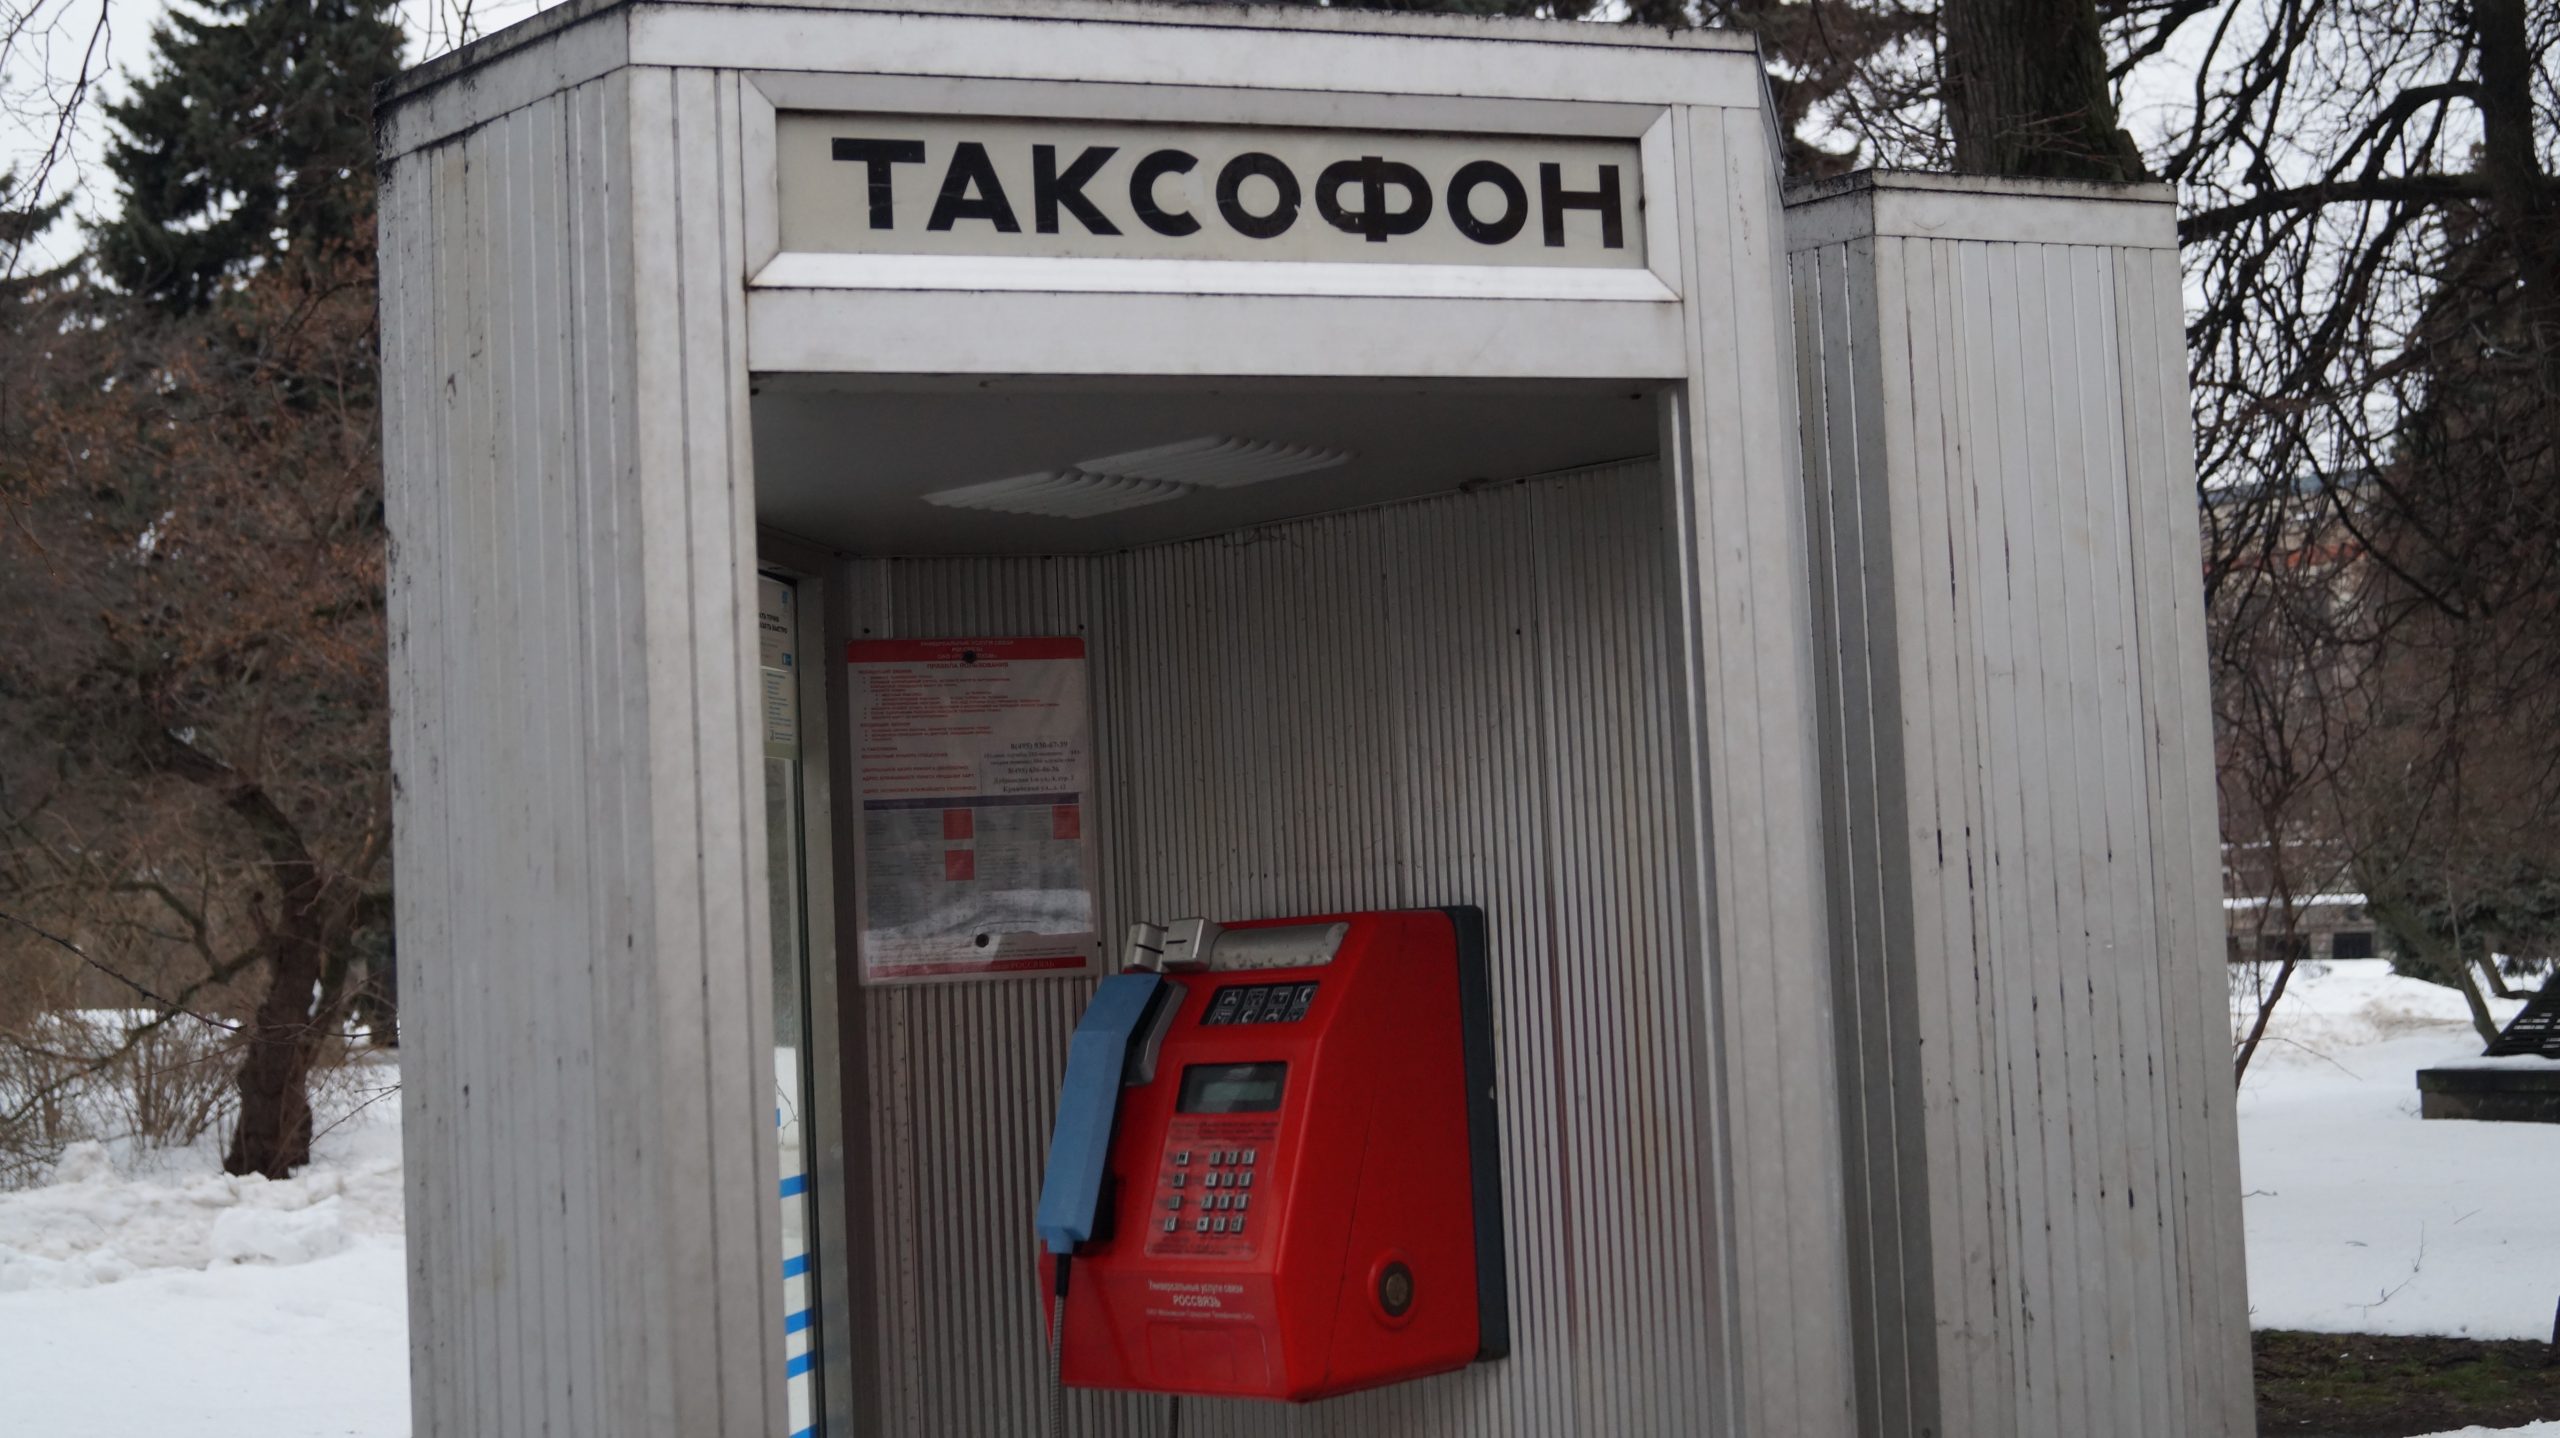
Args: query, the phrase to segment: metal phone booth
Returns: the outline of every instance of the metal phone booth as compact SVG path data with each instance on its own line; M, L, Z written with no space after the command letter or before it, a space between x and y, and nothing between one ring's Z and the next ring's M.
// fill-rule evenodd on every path
M1913 872L1864 767L1884 617L1844 610L1901 480L1834 481L1806 450L1898 456L1850 397L1878 383L1875 290L1824 308L1821 273L1870 273L1891 205L1791 232L1760 64L1747 39L1716 32L1057 0L571 1L404 76L383 100L382 251L401 906L415 1431L422 1435L1031 1435L1050 1421L1034 1207L1072 1034L1131 926L1203 916L1248 954L1251 920L1441 910L1480 913L1498 1117L1508 1356L1304 1405L1077 1388L1064 1401L1075 1434L1720 1434L2241 1431L2228 1380L2227 1118L2195 1084L2126 1101L2171 1197L2090 1191L2087 1258L2159 1300L2066 1337L1965 1313L1968 1252L2005 1292L2026 1212L1960 1159L1999 1126L1934 1125L1993 1079L1932 1069L1900 1027L1962 1013L1904 982L1928 956L1861 948L1872 875ZM2186 989L2106 1042L2168 1051L2202 1020ZM2018 1191L2072 1205L2075 1160L2039 1150ZM2003 198L1957 245L1995 231L2050 195ZM1264 1069L1237 1063L1229 1102L1252 1109ZM1284 1172L1202 1144L1225 1173ZM1282 974L1270 1018L1311 1011Z

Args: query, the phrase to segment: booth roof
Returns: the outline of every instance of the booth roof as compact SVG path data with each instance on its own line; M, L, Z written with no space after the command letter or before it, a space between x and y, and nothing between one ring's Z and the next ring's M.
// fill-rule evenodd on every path
M1220 28L1311 31L1525 42L1753 52L1757 42L1744 32L1721 29L1674 30L1605 22L1456 15L1433 15L1305 6L1165 2L1161 0L566 0L495 33L415 66L382 85L377 106L383 110L533 43L599 15L636 6L824 10L926 15L955 15Z
M2001 176L1960 172L1948 173L1868 168L1838 176L1789 184L1784 193L1784 203L1791 208L1864 192L1897 191L1975 195L1996 195L2145 203L2175 202L2175 187L2159 182L2115 183L2083 180Z

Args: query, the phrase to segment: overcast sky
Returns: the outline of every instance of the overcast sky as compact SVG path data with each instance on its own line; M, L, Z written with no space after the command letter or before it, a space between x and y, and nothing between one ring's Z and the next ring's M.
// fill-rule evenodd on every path
M33 7L39 21L0 63L0 170L32 174L53 140L55 116L84 69L105 74L105 96L124 94L127 77L149 70L152 57L150 30L170 6L167 0L0 0L0 24ZM410 43L409 60L414 63L452 48L461 5L471 3L471 33L482 36L544 8L548 0L401 0L400 10ZM91 218L114 208L112 180L99 163L108 126L92 95L79 112L68 166L54 173L49 193L73 192L75 214ZM64 258L78 249L81 238L75 225L56 226L18 265L21 273ZM94 43L103 51L104 65L89 61Z

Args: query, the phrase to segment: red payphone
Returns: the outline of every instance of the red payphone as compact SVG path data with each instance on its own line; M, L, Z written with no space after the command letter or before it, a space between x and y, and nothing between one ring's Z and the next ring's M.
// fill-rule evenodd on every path
M1480 911L1458 908L1215 924L1194 920L1132 936L1139 966L1105 981L1075 1038L1039 1219L1053 1285L1053 1353L1067 1385L1303 1401L1457 1369L1508 1352L1489 1006ZM1058 1253L1071 1253L1072 1284L1060 1284Z

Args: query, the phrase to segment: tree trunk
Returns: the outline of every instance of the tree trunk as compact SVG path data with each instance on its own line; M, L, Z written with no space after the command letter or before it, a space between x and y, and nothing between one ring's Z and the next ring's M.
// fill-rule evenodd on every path
M2244 1079L2247 1068L2261 1044L2274 1012L2283 996L2298 965L2299 958L2290 951L2282 961L2275 981L2260 1001L2250 1030L2237 1052L2234 1063L2234 1081L2236 1086Z
M2006 176L2129 182L2150 178L2137 146L2120 126L2109 83L2095 0L1947 0L1944 9L1943 95L1959 171Z
M247 1030L247 1051L235 1080L240 1102L238 1121L223 1167L227 1173L281 1179L309 1161L313 1127L308 1080L323 1037L325 1004L315 1004L328 950L324 912L325 886L314 877L287 890L281 920L267 938L269 984Z
M269 984L246 1030L247 1049L235 1079L241 1108L224 1165L226 1173L281 1179L309 1161L313 1127L307 1079L334 1019L340 989L328 968L354 904L313 855L298 825L262 786L164 734L161 738L180 775L223 791L223 805L242 820L267 858L263 868L275 885L280 903L272 924L261 924Z
M2434 937L2418 919L2416 907L2388 897L2386 889L2367 878L2367 911L2409 948L2416 963L2415 976L2446 982L2457 988L2464 997L2471 1021L2485 1044L2494 1042L2501 1030L2488 1007L2472 960L2465 952L2465 941L2459 936L2449 944Z
M2472 1022L2485 1045L2494 1044L2501 1032L2501 1027L2490 1010L2481 989L2473 964L2457 954L2455 964L2459 986L2466 1000Z
M2560 206L2560 198L2541 166L2536 139L2537 110L2533 93L2536 53L2529 38L2526 0L2475 0L2470 12L2479 54L2478 101L2483 127L2478 165L2491 190L2501 232L2513 248L2525 291L2522 303L2531 323L2543 379L2547 388L2560 389L2560 292Z

